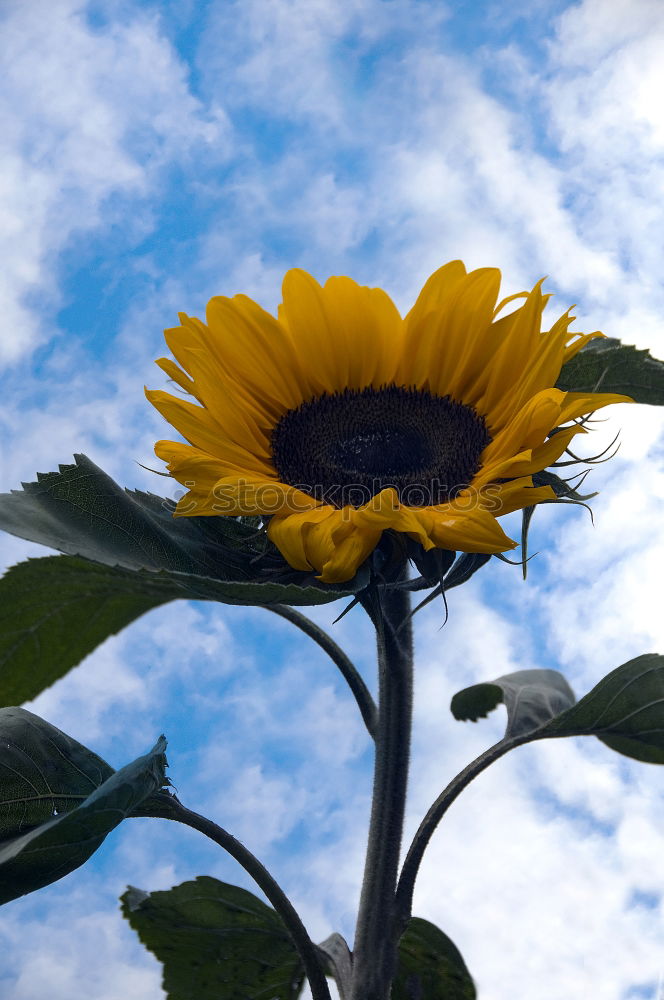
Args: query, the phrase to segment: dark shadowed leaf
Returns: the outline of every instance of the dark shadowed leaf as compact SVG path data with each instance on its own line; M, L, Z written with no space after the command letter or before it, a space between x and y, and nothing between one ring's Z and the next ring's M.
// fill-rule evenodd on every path
M398 957L398 968L392 989L392 1000L475 1000L476 994L474 983L459 951L449 937L433 924L421 918L413 917L400 941Z
M664 764L664 655L645 654L627 662L606 676L584 697L574 706L550 721L542 731L542 737L593 734L614 750L638 760L651 763Z
M96 851L110 831L135 810L148 814L148 800L166 784L165 738L161 737L151 752L116 772L99 757L39 717L19 708L0 708L0 903L5 903L60 879L81 865Z
M130 887L122 897L122 911L142 942L163 963L163 987L169 1000L296 1000L302 990L304 973L301 962L285 926L277 913L250 892L206 876L199 877L168 890L148 893Z
M106 639L152 608L175 599L196 599L236 604L317 603L320 597L329 598L321 589L280 583L227 582L197 575L166 571L133 570L109 566L72 556L51 556L27 561L11 568L0 581L0 705L16 704L33 698L65 674Z
M537 729L575 703L575 695L563 675L555 670L520 670L491 681L474 685L455 694L451 703L451 709L455 719L477 721L479 717L484 717L500 703L505 703L508 719L505 738L519 737Z
M75 557L53 556L26 561L10 569L0 581L0 705L16 705L33 698L77 664L109 636L117 632L148 610L172 599L177 588L171 583L158 577L146 581L145 574L108 567Z
M52 820L55 813L62 814L79 804L114 773L114 769L101 758L66 734L31 712L17 707L0 708L0 843Z
M652 358L647 350L640 350L633 346L622 344L619 340L610 338L599 338L588 342L582 350L563 367L556 387L565 391L591 392L595 391L619 393L630 396L638 403L664 405L664 362Z
M367 584L368 570L361 570L351 582L342 585L322 584L314 575L294 571L251 519L230 517L173 517L174 502L151 494L124 490L84 455L76 455L76 465L63 465L57 473L38 474L37 482L24 484L24 490L0 495L0 529L61 551L106 565L133 570L166 571L181 576L203 578L203 598L241 604L287 603L294 604L320 604L353 594ZM213 593L209 581L252 585L253 591L239 589L226 597L222 587ZM285 588L277 598L276 594L279 587Z

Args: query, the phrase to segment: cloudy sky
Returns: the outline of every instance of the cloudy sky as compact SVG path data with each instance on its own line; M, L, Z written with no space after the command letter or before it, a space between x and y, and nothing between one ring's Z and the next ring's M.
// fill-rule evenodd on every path
M181 310L200 316L210 295L244 292L274 310L286 268L303 266L320 279L340 273L388 290L405 310L430 272L451 257L503 269L505 294L528 287L546 273L558 313L577 302L578 330L598 329L663 356L664 7L659 0L534 0L530 3L417 0L2 0L2 199L0 487L7 490L84 452L126 486L176 492L137 464L157 465L151 449L165 426L144 400L143 385L166 385L152 359L164 355L162 332ZM149 748L162 730L169 738L171 774L184 804L208 814L245 840L288 889L318 941L336 929L352 937L370 795L371 753L353 702L325 658L267 611L180 603L153 612L107 643L30 707L119 766ZM664 965L664 770L623 759L595 741L570 740L519 749L476 781L453 808L432 844L416 894L415 912L443 926L461 948L484 1000L516 996L550 1000L656 1000ZM595 525L582 510L546 506L534 519L532 572L524 585L517 570L494 560L472 583L450 594L448 624L437 604L417 618L416 741L406 831L410 833L446 781L501 734L502 715L477 725L454 723L447 706L455 689L513 670L546 665L562 670L580 695L632 655L664 649L661 597L664 420L655 409L607 409L587 453L598 451L621 429L621 454L593 471ZM252 888L241 869L190 831L136 819L111 835L92 863L42 893L8 904L0 913L0 995L7 999L160 1000L160 970L119 916L117 898L127 884L158 890L203 872ZM373 637L357 611L332 628L373 684ZM46 551L3 535L0 544L2 566ZM338 608L314 615L329 624Z

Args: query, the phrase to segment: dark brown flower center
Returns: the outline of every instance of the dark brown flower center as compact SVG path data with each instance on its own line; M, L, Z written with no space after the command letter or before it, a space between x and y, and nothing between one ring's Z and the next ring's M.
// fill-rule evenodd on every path
M272 432L272 457L277 472L282 481L338 508L348 505L359 506L387 487L394 487L402 503L412 506L428 506L452 499L471 482L480 467L480 456L491 439L484 419L470 406L420 390L391 385L378 389L347 390L315 398L284 414Z

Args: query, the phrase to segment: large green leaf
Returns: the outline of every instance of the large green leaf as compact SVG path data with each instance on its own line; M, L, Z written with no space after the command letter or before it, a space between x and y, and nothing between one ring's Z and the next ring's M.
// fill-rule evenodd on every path
M27 710L15 707L0 708L0 843L49 821L57 814L63 814L81 802L115 772L104 760L63 732Z
M554 718L538 733L538 737L596 734L607 746L625 755L644 762L664 764L664 656L656 654L645 654L623 664L605 677L573 707Z
M161 737L151 752L116 772L98 756L37 716L20 708L0 708L0 903L5 903L60 879L84 863L99 847L109 832L134 811L150 815L149 801L166 783L165 738ZM161 806L156 806L154 814L161 814Z
M237 604L315 603L330 599L322 589L291 584L223 581L197 575L167 571L135 570L113 567L71 556L51 556L27 561L10 569L0 581L0 705L16 704L33 698L75 666L109 636L117 632L147 611L171 600L185 598Z
M61 465L58 472L38 473L36 482L23 484L23 489L0 495L0 528L25 539L45 545L70 555L79 555L97 562L133 569L168 569L186 573L199 573L224 579L244 577L243 543L247 548L254 529L235 518L173 518L173 502L148 493L124 490L84 455L75 455L75 465Z
M399 943L397 974L392 987L392 1000L475 1000L476 994L474 983L459 951L449 937L433 924L421 918L413 917Z
M177 586L153 573L154 579L145 580L147 574L108 567L75 557L53 556L28 561L11 568L0 581L0 705L16 705L35 697L77 664L110 635L119 631L147 610L173 599Z
M619 340L610 338L598 338L587 343L574 358L564 365L557 383L557 388L567 391L588 392L596 391L617 393L631 396L638 403L664 405L664 362L651 357L648 351L638 349L634 346L622 344Z
M505 704L508 718L505 736L509 738L532 732L575 703L575 695L563 675L553 670L532 669L514 672L491 681L473 685L455 694L451 703L451 709L455 719L476 721L480 717L484 717L501 702Z
M173 517L174 502L151 494L124 490L84 455L76 455L76 465L62 465L58 473L39 474L36 483L24 484L24 490L0 495L0 529L71 555L80 556L101 564L133 570L164 571L203 579L204 598L243 604L284 603L299 604L320 604L353 594L367 584L368 571L360 571L353 580L341 585L323 584L312 574L294 571L251 519L230 517ZM222 588L212 593L209 580L265 587L228 598ZM284 591L276 597L280 585Z
M168 890L148 893L130 887L122 897L122 911L142 942L163 963L163 987L169 1000L297 1000L305 980L302 963L282 920L274 910L249 892L207 876L199 877Z

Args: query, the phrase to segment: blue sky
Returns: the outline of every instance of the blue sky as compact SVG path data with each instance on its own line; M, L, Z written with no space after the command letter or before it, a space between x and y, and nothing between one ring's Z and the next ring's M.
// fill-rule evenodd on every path
M301 265L321 279L339 273L385 288L405 310L430 272L450 258L503 269L505 294L528 287L546 273L560 311L577 302L578 330L598 329L664 357L662 259L664 159L663 64L664 10L658 0L536 1L517 15L512 4L399 0L259 0L152 3L5 0L2 9L3 239L0 425L0 488L10 489L82 451L125 485L176 492L136 464L159 466L151 451L165 426L143 397L143 386L165 386L153 359L165 354L162 333L181 310L200 316L210 295L244 292L274 310L284 270ZM163 729L169 738L171 773L184 802L234 830L276 872L319 941L335 929L352 935L369 801L370 749L352 702L327 661L267 611L180 604L153 612L107 643L30 707L118 765L147 749ZM484 1000L523 995L548 1000L655 998L664 963L664 834L661 821L664 772L613 755L599 743L576 740L520 749L477 781L454 806L431 848L416 897L416 912L443 926L463 951ZM446 780L500 735L500 715L477 726L456 724L447 709L454 690L525 666L556 666L581 694L631 655L664 649L660 594L664 481L662 415L651 408L621 408L596 433L597 451L621 428L621 454L593 471L595 527L583 511L548 506L535 517L530 579L496 562L450 597L450 621L436 604L419 617L415 744L407 822L410 833ZM93 863L40 894L8 905L0 913L0 995L10 1000L87 995L99 1000L159 1000L161 974L118 916L117 897L128 883L157 890L202 872L252 887L237 867L193 834L153 821L136 821L112 835ZM373 682L373 638L357 612L332 629ZM4 566L46 551L3 535L0 560Z

